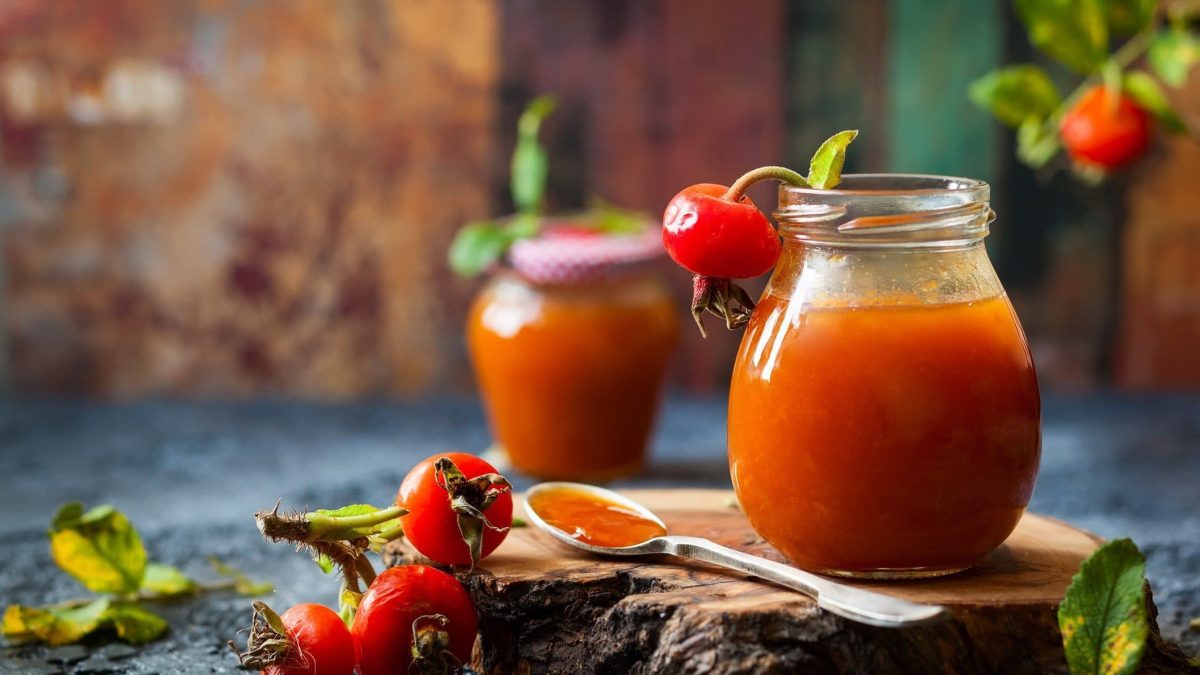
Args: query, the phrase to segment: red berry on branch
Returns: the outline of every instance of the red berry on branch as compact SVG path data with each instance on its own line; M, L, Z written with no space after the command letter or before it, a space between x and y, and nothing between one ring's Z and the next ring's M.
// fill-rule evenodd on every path
M1149 146L1153 131L1153 120L1149 113L1126 95L1099 85L1086 91L1079 100L1063 117L1060 124L1060 136L1070 157L1077 162L1107 170L1118 169L1140 158Z
M680 191L666 207L663 222L663 243L668 253L678 264L697 275L729 279L749 278L761 275L771 269L780 255L780 238L765 215L744 195L734 201L723 197L730 188L714 184L697 184Z

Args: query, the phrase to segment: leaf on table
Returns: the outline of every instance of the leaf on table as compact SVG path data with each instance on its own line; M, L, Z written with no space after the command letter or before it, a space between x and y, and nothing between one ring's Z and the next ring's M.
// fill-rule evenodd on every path
M1047 73L1037 65L1016 65L993 70L973 82L968 89L969 99L978 106L991 112L1001 123L1017 129L1031 119L1041 123L1054 114L1062 101L1061 95Z
M548 157L538 138L542 122L556 107L555 99L547 95L542 95L532 100L526 107L518 121L517 142L511 159L511 192L514 204L519 212L536 213L540 208L544 194L548 170Z
M169 565L151 562L146 565L141 586L142 590L149 591L159 596L169 596L190 595L196 593L199 589L198 584L177 568Z
M1058 619L1067 661L1072 675L1128 675L1135 672L1141 659L1149 632L1144 594L1145 559L1130 539L1118 539L1105 543L1083 562L1078 573L1074 577L1058 610Z
M92 633L107 628L112 628L120 640L133 644L142 644L158 638L167 630L167 622L161 617L133 603L114 601L108 598L98 598L88 603L73 607L48 606L40 608L11 605L6 609L3 619L3 635L13 642L41 642L53 646L76 643Z
M1154 115L1166 130L1175 133L1183 133L1187 131L1187 127L1182 120L1172 108L1165 95L1155 79L1147 73L1139 71L1133 71L1125 74L1122 84L1124 91L1140 105Z
M99 598L84 605L71 608L60 608L50 607L40 608L12 605L7 607L2 620L2 630L5 637L13 642L43 642L52 646L74 643L101 627L111 606L111 601L106 598Z
M1158 0L1104 0L1104 5L1106 12L1106 21L1111 35L1130 36L1147 27L1152 21Z
M154 640L163 635L168 627L167 620L135 603L113 603L107 612L106 620L114 629L121 640L131 644L144 644Z
M124 515L110 506L99 506L85 512L82 504L76 502L63 505L55 515L50 532L51 552L56 563L93 592L132 593L140 588L146 564L146 552L139 535Z
M1090 74L1099 68L1108 56L1108 27L1102 0L1015 0L1016 9L1033 45L1048 55L1079 73Z
M256 582L241 571L234 567L225 563L215 556L207 558L217 574L232 579L234 583L234 590L237 594L245 596L252 596L265 595L273 592L274 588L270 582Z
M845 130L835 134L825 141L818 149L810 161L810 167L807 181L810 187L817 189L831 189L841 182L841 172L844 165L847 147L857 136L859 132L855 130Z
M1200 38L1183 27L1171 27L1157 34L1148 48L1147 59L1150 66L1165 83L1176 88L1182 87L1187 81L1190 70L1200 59Z

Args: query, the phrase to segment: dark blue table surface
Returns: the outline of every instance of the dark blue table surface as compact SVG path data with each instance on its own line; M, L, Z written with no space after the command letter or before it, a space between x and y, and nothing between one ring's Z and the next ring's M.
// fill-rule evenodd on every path
M152 558L182 567L200 578L213 578L205 560L211 554L278 584L271 604L282 608L301 599L335 603L336 583L285 546L265 544L253 526L251 514L281 498L285 506L317 508L359 502L389 502L406 470L419 459L449 449L482 452L489 438L476 400L360 403L341 405L290 402L97 404L73 402L0 401L0 601L42 604L80 595L80 587L51 566L44 531L54 507L66 500L113 504L127 513L144 535ZM1190 619L1200 616L1200 396L1101 395L1050 396L1045 404L1044 455L1032 508L1108 537L1131 536L1144 551L1165 637L1182 642L1190 654L1200 653L1200 631L1187 629ZM0 651L0 672L100 672L118 662L120 672L232 672L237 664L222 644L248 620L248 600L220 594L163 608L173 622L170 637L117 662L85 652L9 646ZM729 487L724 451L724 400L674 398L668 402L656 436L652 463L644 474L617 486ZM518 489L530 481L514 476Z

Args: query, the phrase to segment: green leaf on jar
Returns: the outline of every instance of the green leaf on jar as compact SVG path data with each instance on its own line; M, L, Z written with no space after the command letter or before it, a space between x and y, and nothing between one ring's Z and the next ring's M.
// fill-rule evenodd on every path
M1135 34L1148 26L1153 19L1158 0L1104 0L1108 28L1111 34L1126 36Z
M1086 559L1073 579L1058 610L1058 619L1068 666L1072 675L1129 675L1135 672L1142 657L1149 632L1144 594L1145 576L1145 559L1130 539L1119 539L1107 542Z
M846 130L834 134L821 145L811 159L809 173L806 180L809 186L816 189L831 189L841 182L841 172L844 165L847 149L849 145L857 136L859 132L855 130Z
M526 107L519 119L518 124L517 140L511 162L511 195L518 212L535 213L539 212L544 194L548 172L548 158L546 150L541 146L538 137L541 125L545 118L553 112L556 106L555 99L548 95L542 95L531 101Z
M464 277L474 277L487 269L500 260L510 243L510 237L503 227L492 221L479 221L469 223L459 230L450 246L448 260L451 269L457 274Z
M1187 131L1187 127L1170 105L1165 94L1154 78L1145 72L1135 71L1125 74L1122 84L1124 91L1140 105L1155 116L1164 129L1173 133L1183 133Z
M1028 120L1032 119L1039 123L1053 115L1062 101L1061 95L1048 75L1042 68L1034 65L1016 65L993 70L973 82L968 89L968 95L971 101L981 108L990 111L1001 123L1018 129Z
M1190 70L1200 59L1200 39L1182 27L1172 27L1157 34L1148 48L1147 59L1150 66L1163 81L1172 87L1179 88L1186 83Z
M62 505L53 519L50 534L51 552L56 564L92 591L122 594L135 592L141 587L147 555L139 535L124 515L110 506L99 506L85 512L82 504L76 502Z
M1016 11L1027 31L1033 45L1048 55L1079 73L1090 74L1099 68L1108 57L1108 26L1102 0L1015 0Z

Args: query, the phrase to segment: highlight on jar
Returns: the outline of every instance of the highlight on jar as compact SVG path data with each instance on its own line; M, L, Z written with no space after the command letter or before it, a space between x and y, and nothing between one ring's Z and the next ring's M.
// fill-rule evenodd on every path
M497 461L532 477L603 482L636 474L645 464L668 369L680 338L679 313L663 275L665 256L661 244L661 224L651 216L599 202L583 212L546 214L544 201L549 161L538 137L543 120L555 109L552 97L534 98L520 118L511 167L511 195L518 212L492 221L470 223L462 228L450 248L450 266L462 276L485 278L471 304L465 328L467 347L493 439L492 453Z
M990 261L983 243L994 217L987 183L967 178L895 174L839 175L845 153L857 132L836 134L815 154L808 177L778 166L751 171L729 187L703 184L682 190L666 209L664 240L674 259L695 275L694 316L702 331L704 312L721 317L730 328L746 326L730 384L728 415L729 467L735 494L754 530L798 566L827 575L884 579L938 576L962 571L983 558L1013 533L1031 497L1040 459L1040 396L1030 352L1021 326ZM746 188L760 180L778 180L777 231L744 195ZM774 266L761 300L754 302L728 277L757 275ZM733 267L720 251L737 251L747 266Z

